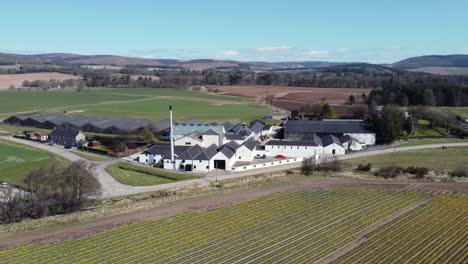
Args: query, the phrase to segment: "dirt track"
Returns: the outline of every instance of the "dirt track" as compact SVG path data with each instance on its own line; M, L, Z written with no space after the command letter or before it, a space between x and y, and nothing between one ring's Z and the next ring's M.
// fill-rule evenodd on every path
M20 234L15 234L10 237L2 238L0 242L0 251L11 249L33 243L45 244L62 241L68 239L75 239L84 237L115 228L148 219L158 219L182 212L192 211L193 212L203 212L215 207L233 204L277 192L286 192L304 190L324 190L332 188L352 187L357 188L362 187L393 190L422 190L432 192L461 192L468 193L468 184L456 183L441 183L406 181L370 180L320 178L304 178L298 181L286 184L273 184L260 187L230 191L222 194L211 195L199 198L174 202L161 207L117 215L87 223L59 227Z

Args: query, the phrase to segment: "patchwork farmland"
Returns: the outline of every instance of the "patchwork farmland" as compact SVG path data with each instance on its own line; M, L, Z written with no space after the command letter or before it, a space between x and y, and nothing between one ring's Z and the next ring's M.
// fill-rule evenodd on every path
M324 191L305 191L289 193L277 193L234 205L219 207L204 213L184 213L159 220L148 220L85 238L47 245L32 245L0 253L0 257L7 263L87 263L91 262L108 263L148 262L153 263L217 263L221 262L238 263L308 263L324 261L333 256L344 263L346 259L359 259L360 255L353 253L362 251L369 257L367 263L381 263L385 259L392 263L398 260L398 256L407 255L425 263L433 263L441 259L453 263L463 263L467 233L464 222L468 210L467 195L463 194L433 196L428 193L363 189L339 189ZM387 255L379 254L381 245L385 245L385 236L391 236L398 238L400 234L409 235L413 232L410 247L403 240L392 247L386 247ZM357 246L355 250L344 255L339 250L353 243ZM444 239L425 244L426 239L444 234ZM369 241L364 243L356 242L356 237L369 236ZM454 225L445 225L440 221L431 220L446 218ZM413 224L422 230L412 229ZM400 218L392 219L398 213ZM416 221L404 221L412 218Z
M101 88L83 92L69 91L26 91L20 92L0 91L0 117L5 118L17 114L34 112L51 113L77 112L86 116L101 115L109 117L124 116L154 120L161 120L166 119L168 106L172 104L175 109L178 120L196 119L210 121L229 121L234 122L255 120L271 113L270 109L260 105L252 99L238 97L215 95L192 91L169 89L123 89Z

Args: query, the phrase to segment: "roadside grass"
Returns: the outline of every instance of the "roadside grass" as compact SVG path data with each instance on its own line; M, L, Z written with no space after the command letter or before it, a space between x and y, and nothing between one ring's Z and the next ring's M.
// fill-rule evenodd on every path
M411 151L399 152L389 154L385 154L351 160L344 162L354 168L357 164L371 163L374 167L379 167L391 165L406 166L412 166L425 167L436 170L451 170L460 165L464 165L468 164L468 147L449 147L446 149L432 149Z
M60 166L65 166L69 162L53 154L35 148L9 141L4 140L0 140L0 181L5 181L10 183L24 186L24 178L32 171L42 166L51 164L55 162Z
M98 155L88 154L82 151L70 151L73 153L81 157L90 161L107 161L110 159L101 155Z
M417 140L417 139L410 141L406 142L402 142L397 145L400 147L417 146L424 145L439 144L458 143L464 143L464 142L468 143L468 140L463 140L454 138L448 139L425 139Z
M190 175L173 173L139 166L135 165L131 165L123 163L116 163L106 168L106 172L107 171L118 181L123 184L133 186L146 186L157 185L187 180L198 179L199 177L194 176Z

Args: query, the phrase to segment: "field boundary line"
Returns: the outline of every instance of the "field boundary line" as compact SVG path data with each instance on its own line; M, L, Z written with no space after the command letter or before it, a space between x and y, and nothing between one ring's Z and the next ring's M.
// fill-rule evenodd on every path
M358 247L364 243L368 241L368 235L374 231L386 225L407 213L425 204L434 199L435 195L426 198L397 212L374 224L366 228L360 232L356 234L356 239L348 243L316 262L322 264L328 264L332 263L337 260L341 257L344 256Z

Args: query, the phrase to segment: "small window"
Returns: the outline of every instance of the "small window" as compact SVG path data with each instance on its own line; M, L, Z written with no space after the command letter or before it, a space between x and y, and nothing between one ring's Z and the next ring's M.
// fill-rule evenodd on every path
M209 169L209 166L206 166L206 169Z
M182 163L185 163L185 160L182 160Z
M248 168L247 167L243 167L244 170Z
M194 164L193 168L196 169L196 166Z
M191 145L191 142L185 142L185 145Z
M239 159L241 159L241 156L239 156Z
M297 149L301 148L299 147L298 145Z
M202 160L199 160L200 163L202 163Z

